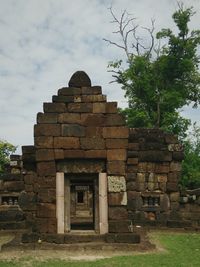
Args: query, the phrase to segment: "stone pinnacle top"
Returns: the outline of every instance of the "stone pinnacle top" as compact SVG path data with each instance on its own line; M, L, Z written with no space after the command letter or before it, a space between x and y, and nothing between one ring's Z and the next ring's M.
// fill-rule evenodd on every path
M68 84L70 88L71 87L91 87L91 81L88 75L83 71L78 71L74 73L71 77Z

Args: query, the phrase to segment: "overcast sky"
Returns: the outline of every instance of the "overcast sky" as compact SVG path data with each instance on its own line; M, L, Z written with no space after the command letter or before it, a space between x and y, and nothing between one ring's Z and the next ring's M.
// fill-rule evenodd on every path
M137 19L137 24L148 27L152 18L156 18L156 30L169 27L174 27L171 15L177 7L176 1L170 0L72 0L0 0L0 123L0 138L18 146L19 153L21 145L33 145L33 126L36 122L36 113L43 111L43 102L50 102L53 94L56 94L58 89L67 85L72 74L77 70L85 70L90 77L93 85L101 85L104 93L109 101L117 101L120 107L126 106L126 101L123 97L123 92L117 84L108 84L112 79L111 74L107 72L108 61L119 58L125 57L120 50L103 42L103 38L113 39L113 24L109 23L111 18L108 8L112 5L115 13L119 15L125 9ZM194 29L200 28L200 0L184 0L185 6L193 6L197 13L193 18L190 25ZM188 108L183 111L185 116L195 121L199 121L200 109L194 110Z

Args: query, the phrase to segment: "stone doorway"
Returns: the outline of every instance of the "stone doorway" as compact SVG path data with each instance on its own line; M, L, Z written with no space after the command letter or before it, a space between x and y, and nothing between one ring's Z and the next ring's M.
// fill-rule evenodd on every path
M106 173L84 174L73 174L61 172L57 172L56 177L56 207L57 229L57 233L61 234L64 233L68 233L74 230L88 231L92 230L97 234L104 234L108 232L108 210L107 187L107 177Z
M97 213L98 209L97 197L98 195L97 188L96 186L98 177L95 175L78 175L74 176L74 174L70 179L70 226L71 230L95 230L95 224L97 225L98 224L97 220L98 216L97 215L95 219L95 214Z

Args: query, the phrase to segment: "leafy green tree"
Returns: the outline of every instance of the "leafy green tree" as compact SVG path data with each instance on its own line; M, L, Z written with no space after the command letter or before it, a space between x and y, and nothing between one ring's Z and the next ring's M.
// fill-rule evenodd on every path
M5 166L8 162L9 164L9 155L15 152L16 148L15 146L11 144L6 141L2 140L0 140L0 173L3 173L5 169Z
M128 100L128 107L121 112L125 114L129 126L134 127L160 127L166 130L183 135L190 122L179 115L180 109L186 105L192 104L196 108L200 101L200 75L198 70L199 58L197 55L197 49L200 42L200 31L189 31L188 24L191 18L194 15L193 8L184 9L181 3L178 10L172 16L178 30L178 34L173 33L171 29L163 29L155 35L154 32L154 20L151 28L143 28L150 34L150 46L141 43L141 38L137 36L137 26L132 25L134 18L130 18L128 14L124 11L120 19L117 18L111 8L111 13L114 20L113 22L117 24L118 29L115 33L120 35L122 42L121 44L105 39L104 40L124 50L126 57L126 64L121 60L114 61L109 63L109 67L115 82L120 83L125 91L125 96Z
M200 187L200 127L199 127L195 124L194 123L192 131L185 140L184 143L184 159L182 165L182 176L181 183L182 187L192 189L199 187Z

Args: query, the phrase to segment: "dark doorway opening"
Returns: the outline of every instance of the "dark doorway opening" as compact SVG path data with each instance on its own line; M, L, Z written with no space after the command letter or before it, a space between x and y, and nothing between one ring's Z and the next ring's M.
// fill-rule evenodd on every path
M94 230L95 226L95 179L90 178L84 179L78 175L74 178L70 178L70 214L71 230Z

